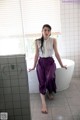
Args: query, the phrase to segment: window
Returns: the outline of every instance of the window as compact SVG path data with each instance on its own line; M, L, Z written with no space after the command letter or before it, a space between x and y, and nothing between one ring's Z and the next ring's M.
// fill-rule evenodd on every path
M43 25L43 24L47 23L51 25L53 29L52 28L52 32L61 32L61 28L60 13L60 0L21 0L22 13L23 23L24 30L24 34L37 34L41 33L41 29Z
M41 37L41 31L43 24L45 24L46 23L51 25L52 29L52 33L54 32L57 36L60 32L61 34L61 29L60 12L60 0L1 0L0 3L0 54L4 55L7 54L16 54L25 53L26 51L26 55L28 58L32 58L34 54L34 40L37 38Z
M46 23L51 25L52 29L52 36L54 32L55 33L55 37L61 33L61 28L60 13L60 0L21 0L22 15L23 21L23 25L24 31L25 41L26 53L27 59L30 59L30 61L32 57L33 59L34 53L34 40L37 38L41 37L41 31L43 24L47 24Z
M23 33L22 26L21 11L20 4L19 0L0 0L0 55L4 55L17 54L21 54L25 52L24 45Z

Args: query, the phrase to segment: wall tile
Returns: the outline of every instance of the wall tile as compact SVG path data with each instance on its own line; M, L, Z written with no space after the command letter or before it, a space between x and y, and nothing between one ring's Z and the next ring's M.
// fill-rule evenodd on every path
M77 57L78 56L80 55L80 45L79 43L80 39L79 41L80 29L79 31L80 25L80 19L79 21L80 17L79 18L80 14L80 10L79 7L80 9L80 4L72 2L73 3L63 3L61 0L61 10L60 8L61 12L60 11L61 15L61 20L62 36L62 43L64 40L64 47L65 45L64 49L64 53L63 51L61 51L62 53L62 57L69 59L72 59L73 60L77 63L79 63L80 60L80 57L78 60ZM80 64L76 65L78 64L75 64L75 72L74 71L73 77L80 77ZM77 70L78 68L78 71L76 71ZM75 60L76 57L76 61Z

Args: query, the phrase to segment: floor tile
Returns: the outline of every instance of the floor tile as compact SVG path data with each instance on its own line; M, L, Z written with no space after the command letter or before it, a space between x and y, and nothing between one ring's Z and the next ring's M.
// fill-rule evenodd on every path
M54 100L49 100L46 96L46 101L48 109L48 114L42 114L41 111L41 101L40 94L38 93L31 93L30 96L30 100L31 112L32 120L80 120L80 77L79 79L75 78L73 79L72 80L68 89L58 92L55 94L54 95Z

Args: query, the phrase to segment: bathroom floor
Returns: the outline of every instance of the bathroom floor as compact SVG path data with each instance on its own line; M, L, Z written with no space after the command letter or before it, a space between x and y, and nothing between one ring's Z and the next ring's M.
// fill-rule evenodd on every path
M48 98L46 98L47 105L48 109L48 114L42 114L41 111L41 101L40 97L38 93L30 94L30 100L31 108L31 112L32 120L80 120L80 78L76 79L72 79L72 81L69 88L68 89L61 92L56 93L54 96L54 100L48 100Z

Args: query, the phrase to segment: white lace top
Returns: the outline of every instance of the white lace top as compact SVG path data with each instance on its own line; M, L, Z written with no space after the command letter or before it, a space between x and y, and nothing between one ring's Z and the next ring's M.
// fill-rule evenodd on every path
M41 41L37 40L37 43L39 51L39 56L42 57L52 57L53 53L54 53L53 46L53 38L50 37L46 40L44 40L43 46L41 51ZM43 52L42 53L42 51L43 51Z

